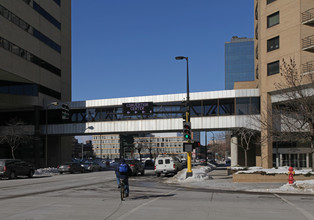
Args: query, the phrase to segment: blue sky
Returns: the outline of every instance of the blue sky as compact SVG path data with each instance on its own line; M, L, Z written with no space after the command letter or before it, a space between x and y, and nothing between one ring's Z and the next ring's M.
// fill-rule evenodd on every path
M156 1L150 0L72 0L72 101L166 94L186 93L186 64L184 60L180 61L175 60L175 56L189 56L190 86L190 92L224 90L224 43L231 40L231 36L247 37L251 38L254 34L254 8L252 0L221 0L217 1L207 0L160 0Z

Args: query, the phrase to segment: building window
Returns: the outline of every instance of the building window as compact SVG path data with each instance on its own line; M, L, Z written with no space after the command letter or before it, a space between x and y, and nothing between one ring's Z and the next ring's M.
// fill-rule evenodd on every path
M267 74L268 76L273 75L279 73L279 61L274 61L276 62L268 63L267 66Z
M269 4L277 0L267 0L267 4Z
M268 40L267 41L267 52L273 51L274 50L279 49L279 36L276 37Z
M279 12L277 12L272 14L268 16L267 17L267 28L269 28L278 24L279 24Z
M255 56L257 60L258 58L258 45L257 43L255 50Z
M255 39L258 40L258 24L256 24L255 33Z
M54 2L60 6L61 6L61 0L54 0Z
M61 76L61 70L58 68L47 62L36 56L14 44L0 37L0 47L1 47L23 58L45 69L59 76Z
M0 6L0 15L1 15L16 25L35 37L53 49L60 53L61 53L61 46L40 32L36 29L31 26L23 20L21 19L13 13L1 5ZM7 12L9 16L5 16L4 13L2 13L3 10Z
M258 4L257 2L255 9L255 19L258 20Z

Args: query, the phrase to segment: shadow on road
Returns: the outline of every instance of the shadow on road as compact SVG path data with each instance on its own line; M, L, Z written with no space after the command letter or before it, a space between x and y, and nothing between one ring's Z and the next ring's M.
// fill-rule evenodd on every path
M177 195L175 194L168 194L166 195L162 194L160 195L147 195L139 196L131 198L131 200L147 199L153 198L157 198L170 197Z

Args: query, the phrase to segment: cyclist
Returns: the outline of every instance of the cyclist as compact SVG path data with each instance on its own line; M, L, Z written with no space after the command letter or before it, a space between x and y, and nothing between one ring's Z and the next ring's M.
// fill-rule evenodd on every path
M120 183L120 179L124 181L125 187L125 197L128 197L129 195L129 185L128 180L129 176L131 173L132 172L130 167L129 166L125 161L123 158L122 158L120 162L115 171L117 180L118 187L119 189Z

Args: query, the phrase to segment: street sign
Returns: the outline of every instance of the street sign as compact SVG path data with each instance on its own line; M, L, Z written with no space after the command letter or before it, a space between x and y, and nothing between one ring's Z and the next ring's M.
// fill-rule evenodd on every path
M142 103L123 103L123 114L126 115L137 115L148 114L152 114L153 112L153 102L144 102Z
M183 143L183 151L186 152L192 152L193 150L193 143Z

